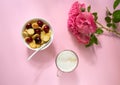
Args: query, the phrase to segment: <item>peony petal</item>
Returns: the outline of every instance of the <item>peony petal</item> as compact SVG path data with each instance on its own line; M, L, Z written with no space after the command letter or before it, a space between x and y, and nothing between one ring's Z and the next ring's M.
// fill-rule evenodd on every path
M79 9L84 8L85 8L85 4L81 4L77 1L75 2L74 2L69 12L69 16L76 16L82 11Z
M94 19L91 13L87 12L82 12L84 13L80 13L76 18L76 22L75 20L76 24L76 25L80 33L80 31L81 29L81 32L87 34L91 34L95 32L97 27L94 21ZM82 22L82 23L81 24L81 22Z
M90 27L90 32L93 33L96 31L97 27L96 22L95 24L94 18L92 14L93 13L87 12L83 12L84 18L85 16L90 23L91 29Z
M80 10L79 7L79 2L77 1L75 2L74 2L70 10L69 15L70 16L77 16L78 15Z
M79 34L75 36L79 42L84 44L88 44L90 40L90 36L85 35L81 33L79 33Z

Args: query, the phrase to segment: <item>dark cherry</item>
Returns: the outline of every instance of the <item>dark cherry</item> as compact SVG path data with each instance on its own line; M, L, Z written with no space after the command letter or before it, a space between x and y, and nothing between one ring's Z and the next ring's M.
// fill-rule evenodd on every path
M38 28L33 30L35 31L35 34L40 34L41 32L42 31Z
M34 40L30 37L27 37L29 38L25 38L27 39L25 40L28 44Z
M32 28L31 22L30 24L29 22L26 26L27 29Z
M36 37L35 40L36 44L40 44L41 42L41 41L40 37Z
M45 25L44 28L45 33L48 33L50 28L49 27L48 25Z
M37 23L41 28L43 26L43 22L40 20L38 20Z

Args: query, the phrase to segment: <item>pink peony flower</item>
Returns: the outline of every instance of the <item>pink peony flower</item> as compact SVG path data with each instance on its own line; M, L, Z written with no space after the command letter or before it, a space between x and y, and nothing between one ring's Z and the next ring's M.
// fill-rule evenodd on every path
M93 15L89 12L83 12L80 10L85 8L85 5L83 4L78 3L78 1L73 4L71 9L70 9L68 21L68 28L77 39L80 43L87 44L89 43L90 39L90 35L96 31L97 27L95 23Z

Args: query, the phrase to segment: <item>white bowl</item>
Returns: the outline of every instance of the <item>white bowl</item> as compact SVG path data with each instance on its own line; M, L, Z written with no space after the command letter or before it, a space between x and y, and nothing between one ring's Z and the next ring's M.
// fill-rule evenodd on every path
M33 50L40 50L38 49L43 50L50 46L53 40L54 32L53 34L53 29L49 23L45 20L40 18L34 18L30 20L25 23L22 29L22 30L21 34L23 42L25 45L26 46L30 49ZM35 20L40 20L47 24L49 27L51 31L51 36L49 41L42 45L38 48L31 48L27 43L24 38L22 33L25 28L26 24L32 21L37 21Z

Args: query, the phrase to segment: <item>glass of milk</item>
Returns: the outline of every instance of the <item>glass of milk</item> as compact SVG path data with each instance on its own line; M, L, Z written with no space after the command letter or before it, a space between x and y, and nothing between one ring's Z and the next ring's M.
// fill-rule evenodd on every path
M58 69L58 71L65 72L67 73L70 72L74 71L78 64L78 60L79 60L77 55L76 54L76 53L71 50L65 50L61 52L57 55L56 60L56 65ZM57 72L58 76L59 76L59 75Z

